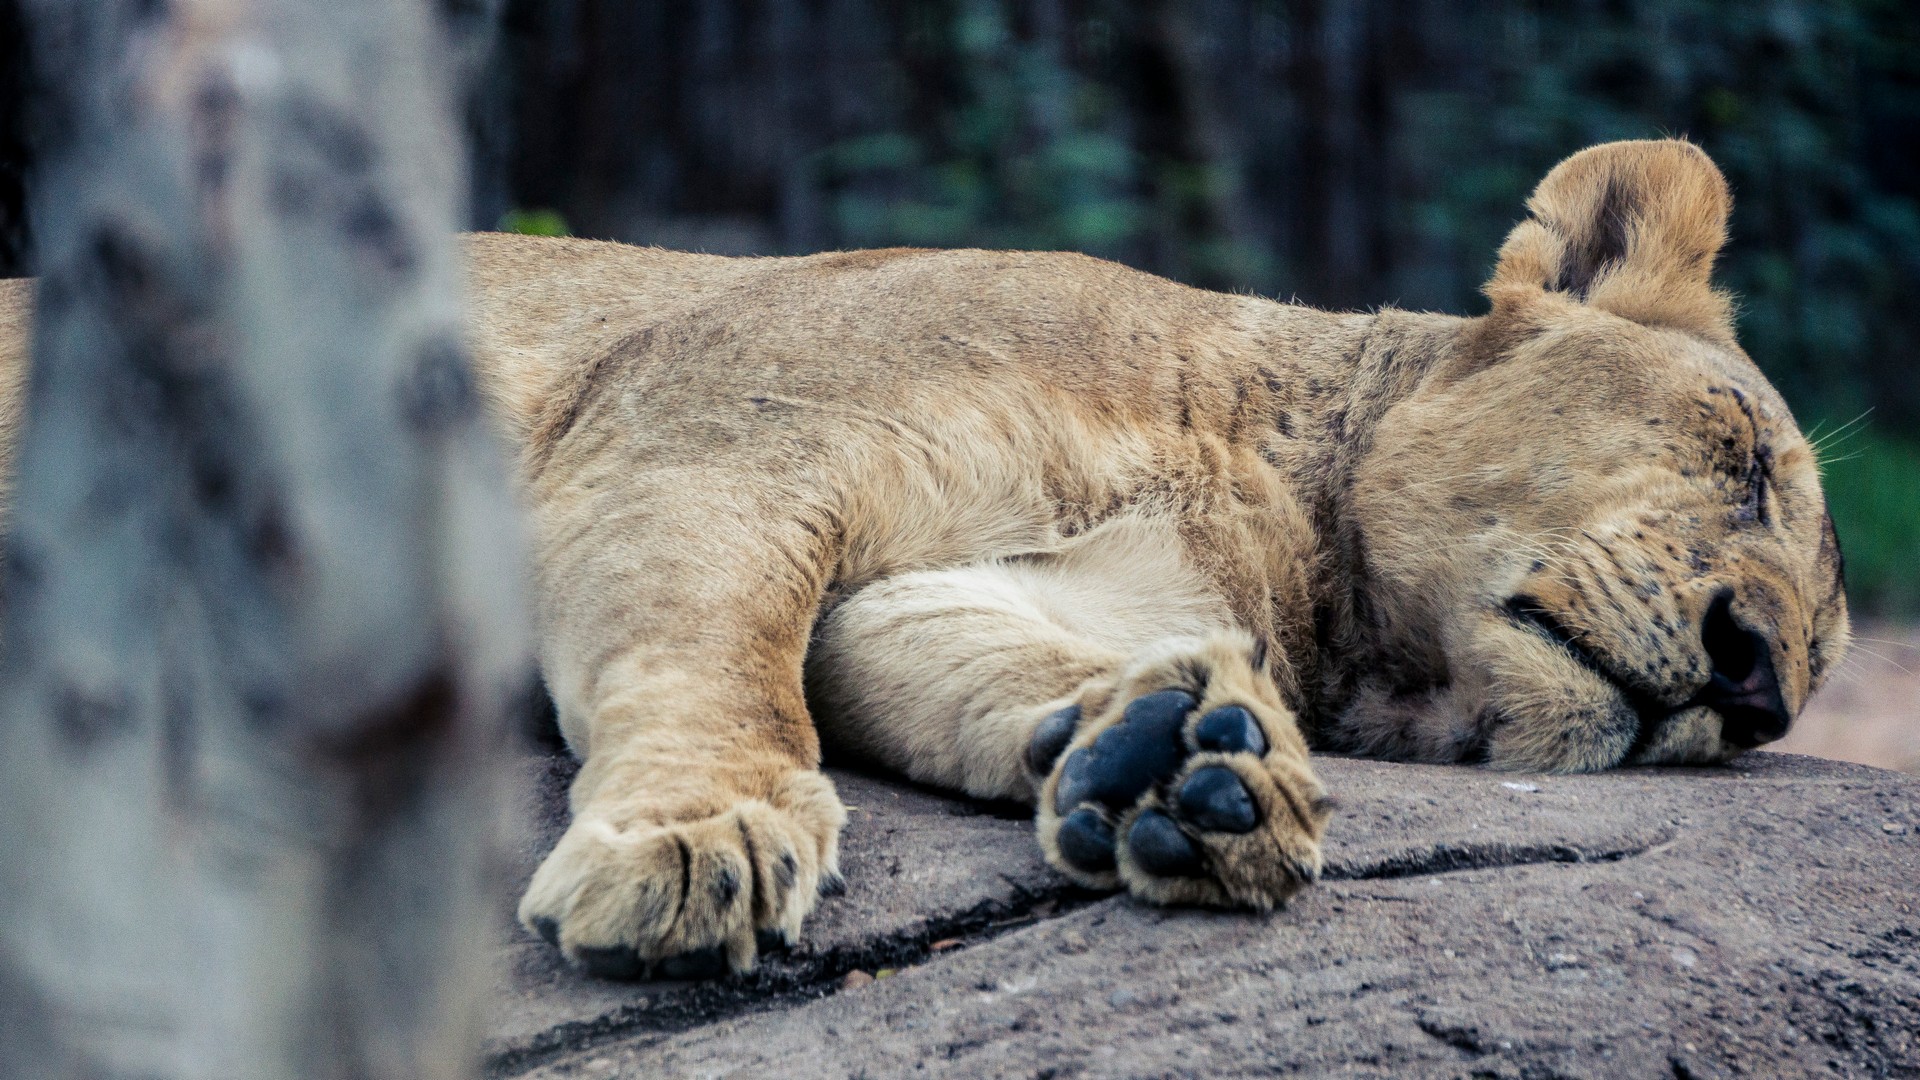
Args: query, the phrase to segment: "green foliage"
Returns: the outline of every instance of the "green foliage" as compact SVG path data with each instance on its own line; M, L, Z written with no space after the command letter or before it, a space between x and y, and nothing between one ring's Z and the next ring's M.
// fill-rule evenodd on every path
M1909 616L1920 615L1920 441L1894 438L1870 426L1858 425L1851 432L1844 426L1823 425L1836 434L1822 441L1823 481L1845 559L1850 597L1879 613Z
M930 131L868 133L830 145L816 160L835 196L834 225L848 246L906 245L1075 250L1112 256L1139 229L1147 209L1133 196L1140 162L1121 134L1123 118L1110 95L1059 60L1055 41L1015 39L1002 4L990 0L970 0L924 20L918 46L951 67L961 91Z
M500 232L539 236L571 236L566 220L558 211L542 208L530 209L512 209L503 214L497 226Z

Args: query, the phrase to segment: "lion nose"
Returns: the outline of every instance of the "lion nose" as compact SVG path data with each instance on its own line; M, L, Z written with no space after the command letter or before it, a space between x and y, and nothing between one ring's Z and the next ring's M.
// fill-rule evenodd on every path
M1782 696L1768 639L1740 624L1731 611L1734 594L1729 590L1721 592L1712 602L1703 623L1702 638L1712 669L1709 682L1690 703L1708 706L1722 717L1726 740L1748 748L1779 739L1787 732L1791 719Z

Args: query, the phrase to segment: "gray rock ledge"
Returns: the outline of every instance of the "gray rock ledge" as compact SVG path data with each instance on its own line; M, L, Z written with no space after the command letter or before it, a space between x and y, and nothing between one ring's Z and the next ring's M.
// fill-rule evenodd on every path
M1271 917L1161 909L1070 890L1040 862L1025 816L843 772L834 776L852 812L842 849L849 892L823 902L803 943L746 978L707 983L606 983L578 976L515 927L486 1065L498 1077L1211 1077L1269 1075L1521 1077L1920 1076L1920 778L1855 766L1763 752L1724 768L1637 770L1587 776L1534 776L1323 757L1316 764L1339 801L1323 882ZM517 886L564 826L564 760L528 760Z

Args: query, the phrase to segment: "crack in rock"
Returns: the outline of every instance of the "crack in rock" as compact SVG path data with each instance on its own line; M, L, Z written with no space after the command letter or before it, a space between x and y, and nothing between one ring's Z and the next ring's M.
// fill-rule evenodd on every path
M1037 890L1018 888L1008 900L989 899L958 913L930 917L913 927L863 943L840 946L818 953L799 948L764 956L754 972L669 990L589 1020L558 1024L518 1046L496 1052L486 1061L485 1074L497 1078L519 1075L559 1057L618 1040L667 1036L750 1013L799 1005L835 994L850 971L916 967L936 955L946 955L1046 919L1057 918L1108 896L1065 885Z
M1616 862L1644 854L1673 840L1675 833L1663 832L1644 842L1627 842L1618 846L1598 847L1561 843L1539 844L1439 844L1421 851L1401 853L1369 862L1330 866L1320 875L1323 881L1381 880L1555 863L1568 864Z
M512 1077L560 1057L618 1040L656 1039L750 1013L792 1007L833 995L851 971L912 967L1047 919L1057 918L1108 896L1064 885L1037 890L1018 887L1010 899L987 899L963 911L930 917L913 927L872 940L816 952L799 948L767 955L751 974L674 988L588 1020L558 1024L517 1046L493 1054L485 1069L491 1077ZM1382 880L1544 864L1612 863L1641 855L1672 840L1674 834L1666 831L1646 841L1599 847L1568 844L1443 844L1354 865L1332 865L1321 876L1326 881ZM1440 1041L1453 1041L1429 1030Z
M1478 1027L1470 1024L1450 1024L1423 1017L1416 1017L1416 1024L1421 1031L1436 1040L1454 1048L1471 1057L1481 1057L1489 1052Z

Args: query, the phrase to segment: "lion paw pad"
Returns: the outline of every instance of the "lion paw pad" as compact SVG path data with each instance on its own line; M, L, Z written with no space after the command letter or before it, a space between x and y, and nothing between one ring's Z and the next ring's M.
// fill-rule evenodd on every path
M1210 766L1196 770L1180 788L1175 804L1182 818L1203 830L1233 833L1251 832L1258 823L1258 812L1247 789L1237 775L1225 767Z
M1214 709L1188 724L1199 699L1177 688L1143 695L1126 705L1119 722L1101 732L1091 743L1072 752L1061 766L1053 802L1055 813L1064 817L1056 843L1064 860L1090 873L1111 870L1115 865L1116 834L1113 819L1153 790L1172 781L1195 752L1264 754L1269 743L1250 710L1235 704ZM1259 810L1245 784L1231 769L1217 765L1200 768L1184 781L1171 801L1172 812L1191 827L1210 832L1248 833L1259 825ZM1201 853L1167 813L1157 810L1143 813L1128 831L1127 844L1141 867L1156 875L1194 876L1204 871ZM1052 765L1070 741L1081 710L1073 705L1047 717L1036 728L1029 749L1029 762Z
M1196 746L1201 750L1230 753L1245 752L1263 756L1267 749L1267 740L1250 711L1241 706L1233 705L1212 710L1201 718L1194 730Z
M1068 815L1062 824L1056 841L1064 858L1074 865L1091 872L1111 871L1115 866L1115 836L1112 824L1092 808L1081 808Z
M1269 907L1317 876L1319 834L1326 823L1321 794L1297 737L1276 749L1273 736L1256 708L1206 692L1175 688L1141 693L1110 708L1088 728L1078 705L1057 711L1036 724L1027 748L1027 763L1052 782L1043 786L1042 840L1055 864L1086 885L1127 884L1135 893L1160 902L1191 902Z
M1143 870L1160 877L1196 877L1204 873L1205 867L1199 848L1179 827L1171 817L1158 810L1148 810L1141 813L1128 834L1127 841L1129 852Z
M1037 774L1043 776L1050 772L1078 729L1081 718L1081 707L1075 703L1050 714L1037 726L1029 744L1027 755L1028 765Z
M1182 721L1198 703L1194 696L1182 690L1166 690L1141 697L1128 704L1120 722L1102 732L1091 745L1073 752L1064 764L1055 799L1055 812L1064 814L1077 805L1094 800L1115 811L1132 804L1154 784L1170 778L1189 754L1181 739Z

